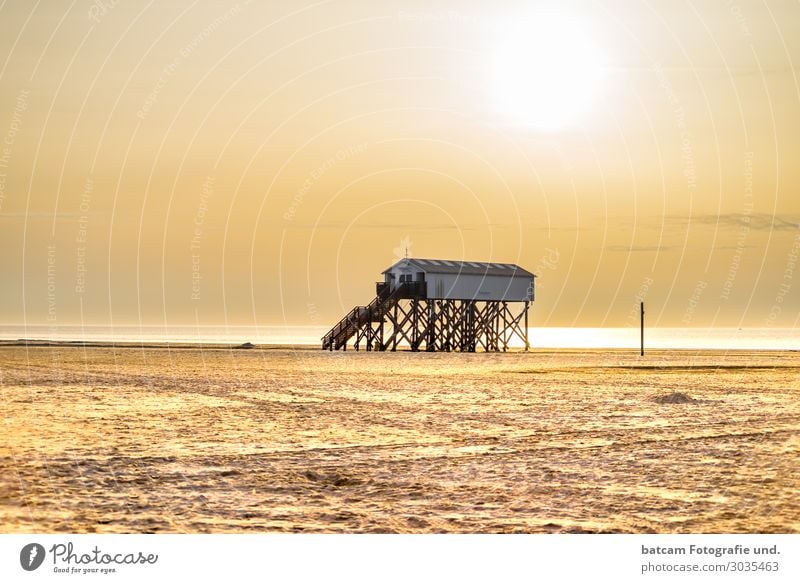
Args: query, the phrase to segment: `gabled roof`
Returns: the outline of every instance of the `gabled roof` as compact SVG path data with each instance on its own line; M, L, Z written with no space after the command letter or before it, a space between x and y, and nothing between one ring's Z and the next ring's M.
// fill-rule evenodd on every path
M403 258L381 273L385 273L400 265L406 265L416 267L427 273L504 276L509 277L536 277L532 273L514 264L487 262L455 261L451 260L431 259Z

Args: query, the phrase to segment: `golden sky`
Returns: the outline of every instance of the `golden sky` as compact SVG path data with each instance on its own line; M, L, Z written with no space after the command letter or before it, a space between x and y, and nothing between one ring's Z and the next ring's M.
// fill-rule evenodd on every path
M262 1L258 2L78 0L74 2L9 0L0 7L0 316L6 324L331 324L354 305L370 302L380 272L406 252L417 257L515 262L539 275L531 325L623 326L631 323L640 296L646 300L651 326L797 326L800 309L800 79L800 5L795 1L683 3L664 0L556 3L555 8L523 2Z

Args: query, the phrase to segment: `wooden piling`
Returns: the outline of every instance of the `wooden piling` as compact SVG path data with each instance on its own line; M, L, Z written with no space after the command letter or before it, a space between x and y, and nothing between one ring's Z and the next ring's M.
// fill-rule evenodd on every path
M644 356L644 318L645 312L644 307L644 303L642 300L640 303L640 356Z

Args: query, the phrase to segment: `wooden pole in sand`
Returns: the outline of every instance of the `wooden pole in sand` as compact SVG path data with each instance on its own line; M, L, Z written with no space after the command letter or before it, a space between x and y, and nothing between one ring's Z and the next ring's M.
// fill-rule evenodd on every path
M640 356L644 356L644 315L645 313L643 300L640 304Z

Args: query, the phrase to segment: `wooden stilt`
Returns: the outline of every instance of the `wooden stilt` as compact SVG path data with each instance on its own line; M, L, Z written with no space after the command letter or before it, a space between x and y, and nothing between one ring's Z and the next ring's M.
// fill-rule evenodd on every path
M645 313L643 300L640 304L640 356L644 356L644 319Z
M528 311L530 302L526 301L524 305L524 330L525 352L529 351L530 345L528 336L529 332L528 317Z
M396 351L399 347L407 345L412 351L451 351L474 352L478 350L506 352L515 341L517 347L521 341L525 350L529 350L528 325L529 301L523 302L428 299L413 298L394 302L390 307L382 308L373 306L356 308L341 325L341 334L334 334L324 346L330 350L347 349L348 338L352 338L355 350L359 351L363 341L366 351Z

